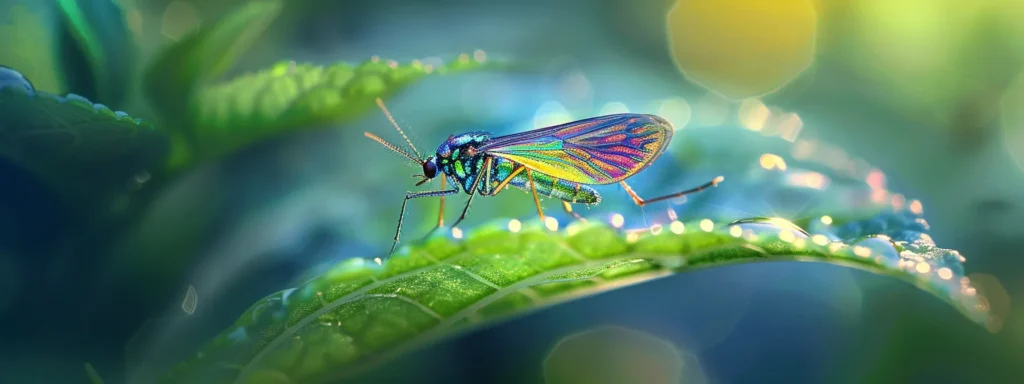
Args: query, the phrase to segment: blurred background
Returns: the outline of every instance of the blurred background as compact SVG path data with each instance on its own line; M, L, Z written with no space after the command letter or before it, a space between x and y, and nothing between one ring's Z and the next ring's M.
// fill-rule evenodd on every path
M938 246L962 251L968 272L998 280L1013 299L1024 293L1024 22L1024 1L880 0L590 0L490 2L462 0L292 1L228 77L269 67L280 60L315 63L361 62L374 55L403 62L468 54L530 62L541 70L527 73L484 72L426 79L388 101L390 110L422 152L430 152L450 134L480 129L503 133L623 110L666 115L682 130L737 126L796 145L804 138L826 142L883 170L888 187L921 201ZM132 349L139 329L158 329L171 322L189 285L195 288L202 311L188 326L193 339L162 351L173 357L185 356L231 322L257 299L285 288L344 258L380 255L389 246L401 197L412 188L414 168L362 137L363 130L398 139L382 114L370 113L360 120L264 142L186 175L168 188L116 256L84 254L76 263L94 276L87 286L52 287L67 270L30 250L60 228L62 211L15 212L23 202L42 198L40 191L4 189L5 213L34 218L18 228L23 245L0 258L0 312L6 324L0 348L0 374L17 382L85 382L81 366L86 360L114 379L140 350ZM894 382L1009 383L1024 377L1024 313L1011 308L1001 332L992 334L907 283L828 265L785 263L749 265L698 271L570 302L405 356L372 378L397 382L541 383L543 360L561 337L608 323L643 331L676 346L685 358L686 382ZM48 2L1 0L0 63L23 72L40 91L65 93L51 46L53 11ZM200 26L216 20L245 1L121 0L129 27L145 58ZM697 184L715 175L714 151L746 144L723 137L713 149L684 139L674 139L669 156L633 185L653 195L670 192L670 185ZM528 219L533 212L527 197L515 195L476 200L464 227L472 227L498 216ZM593 213L618 212L639 223L641 214L619 189L604 188L605 201ZM750 198L735 198L714 207L743 215L771 215L782 208ZM406 240L429 229L437 203L410 204ZM41 284L90 310L68 314L58 305L19 306L50 299L33 294ZM141 103L123 108L138 117L149 113Z

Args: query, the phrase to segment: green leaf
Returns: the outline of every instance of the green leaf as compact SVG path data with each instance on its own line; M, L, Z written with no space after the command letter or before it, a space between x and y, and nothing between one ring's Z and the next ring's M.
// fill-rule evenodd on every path
M190 123L197 128L194 133L195 143L202 156L220 156L257 141L270 137L300 130L321 128L327 124L354 120L375 107L375 98L386 98L423 77L433 74L448 74L487 68L507 68L506 63L472 59L467 53L457 59L435 67L416 60L402 66L394 61L384 61L375 57L359 65L340 63L327 66L281 62L268 69L236 78L227 82L206 87L197 97L189 115L196 119Z
M636 232L623 232L603 224L572 224L560 232L547 230L538 223L529 223L517 232L508 231L504 221L479 228L461 241L439 235L412 246L381 267L362 259L349 260L295 288L279 292L260 300L191 360L178 365L164 378L164 382L268 383L273 382L332 382L352 376L427 343L489 323L590 294L697 269L763 261L814 261L856 268L904 280L944 300L976 322L987 325L993 321L964 275L959 253L937 247L924 232L926 225L914 211L888 209L867 220L841 222L837 219L822 232L809 233L788 221L775 218L757 218L726 223L704 219Z
M145 178L147 173L164 163L169 147L167 137L145 122L73 94L63 97L36 91L19 72L0 66L0 155L24 168L61 193L92 198L114 192L125 192L140 178Z
M131 81L125 81L126 76L134 75L136 56L136 48L129 32L122 8L118 3L112 0L58 0L56 9L59 16L57 37L60 62L67 90L93 100L101 100L113 106L122 106L130 89Z
M105 384L101 377L98 373L90 363L85 363L85 368L87 376L89 379L91 384Z
M144 73L143 90L152 106L168 121L173 122L176 129L181 130L187 135L190 127L182 124L182 119L188 111L189 101L204 84L215 79L233 66L240 55L244 53L279 14L283 3L278 0L264 0L251 2L233 12L187 36L170 46L156 57Z

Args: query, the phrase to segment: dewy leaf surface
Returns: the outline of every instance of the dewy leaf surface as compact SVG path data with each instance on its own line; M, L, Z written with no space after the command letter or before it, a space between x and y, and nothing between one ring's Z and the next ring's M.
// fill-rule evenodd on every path
M145 122L73 94L58 96L34 90L28 80L12 69L0 67L0 155L20 165L63 193L92 193L126 189L132 179L155 167L162 165L169 149L169 143L165 135Z
M168 383L208 383L331 382L353 376L410 349L472 327L575 298L694 269L763 261L815 261L857 268L907 281L949 303L976 323L990 325L987 303L964 276L961 256L957 252L936 247L915 204L887 208L865 220L845 221L816 220L805 230L788 221L776 218L754 218L725 223L702 219L653 227L642 232L618 230L603 224L572 224L561 231L551 231L536 223L527 223L518 233L507 230L504 221L477 229L460 241L441 235L409 247L382 267L362 259L349 260L295 288L272 294L252 306L239 320L188 361L178 365L163 380Z
M385 98L429 75L436 74L440 75L503 66L502 62L488 61L483 56L463 54L458 59L435 66L417 60L404 64L375 57L359 65L354 65L342 62L326 66L281 62L266 70L241 76L223 83L213 84L203 89L194 100L190 115L194 119L189 123L196 127L194 135L200 153L206 156L219 156L256 141L302 129L314 129L325 125L349 120L363 115L375 107L375 98Z

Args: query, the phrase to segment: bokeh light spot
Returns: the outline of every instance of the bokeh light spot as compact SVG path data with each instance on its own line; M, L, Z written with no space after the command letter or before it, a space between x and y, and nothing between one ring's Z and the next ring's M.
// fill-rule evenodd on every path
M817 28L817 13L809 0L679 0L667 14L669 49L678 68L689 79L713 91L734 99L740 99L768 94L786 85L811 65L814 57Z
M603 105L599 112L599 115L607 115L624 113L628 113L629 111L628 107L624 103L618 102L610 102Z
M522 226L521 222L519 220L513 219L509 221L508 225L508 229L512 232L518 232L521 230Z
M189 2L179 0L169 3L164 12L161 30L161 34L173 40L179 39L199 26L199 17L196 8Z
M589 383L587 384L624 383L664 384L686 382L702 382L706 380L696 360L687 358L672 344L648 333L617 326L603 326L565 337L555 345L544 362L544 381L549 384Z
M692 110L690 105L685 99L679 98L673 98L662 101L660 106L657 111L657 114L670 122L676 130L682 129L689 123L692 116Z

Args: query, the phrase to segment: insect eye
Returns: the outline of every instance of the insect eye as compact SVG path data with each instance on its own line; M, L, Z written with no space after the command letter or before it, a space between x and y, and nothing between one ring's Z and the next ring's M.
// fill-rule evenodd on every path
M431 160L431 161L424 162L423 167L424 175L428 178L435 178L437 171L437 167L435 162Z

